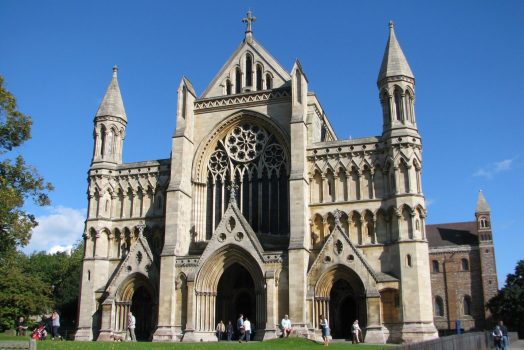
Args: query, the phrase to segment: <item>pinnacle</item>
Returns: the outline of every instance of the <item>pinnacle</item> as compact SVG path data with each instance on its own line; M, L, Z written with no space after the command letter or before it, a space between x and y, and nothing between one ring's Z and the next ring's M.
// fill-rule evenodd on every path
M477 213L488 212L490 212L490 208L483 194L483 192L484 191L480 190L478 196L476 210Z
M118 83L117 77L118 67L115 65L113 68L113 73L111 81L107 89L101 104L100 105L96 114L96 117L109 116L119 117L127 121L127 119L121 95Z
M389 27L390 33L389 37L383 58L379 74L377 81L379 82L388 77L397 76L405 76L410 78L414 78L413 74L402 50L399 44L395 34L394 25L393 21L389 21Z

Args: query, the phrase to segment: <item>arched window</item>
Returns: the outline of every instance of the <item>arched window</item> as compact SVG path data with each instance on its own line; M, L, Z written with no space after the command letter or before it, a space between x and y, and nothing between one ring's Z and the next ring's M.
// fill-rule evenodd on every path
M391 119L390 100L389 95L386 90L384 90L381 95L381 104L383 109L383 113L384 119L383 121L384 125L388 125L390 123Z
M231 95L232 91L232 85L230 80L228 78L226 81L226 95Z
M397 87L394 91L395 108L396 114L396 120L401 121L404 119L403 110L403 98L401 89Z
M412 258L410 254L409 253L406 257L406 264L408 267L412 267Z
M256 90L259 91L263 89L262 74L262 66L258 64L256 67Z
M489 228L489 222L486 217L481 217L480 220L480 228Z
M462 271L469 271L469 263L468 259L464 258L462 259L461 260L461 265Z
M406 114L406 120L410 121L410 122L414 123L414 99L412 93L408 90L406 90Z
M299 103L302 103L302 81L301 74L299 70L297 70L296 73L296 77L295 81L296 87L297 99Z
M106 135L107 131L104 125L102 125L100 133L101 140L101 144L100 153L102 158L105 156L106 152Z
M443 317L444 315L444 304L442 299L440 296L436 296L435 298L435 302L434 309L435 316L439 317Z
M471 298L469 295L465 295L463 301L463 314L466 315L471 315Z
M239 67L237 67L235 73L235 93L237 93L237 94L241 92L241 71Z
M432 272L436 273L440 272L440 268L439 263L437 260L433 260L432 263Z
M217 145L208 162L207 183L206 238L210 239L230 201L230 193L233 182L236 186L236 199L237 205L256 233L289 234L289 223L288 164L286 152L275 136L262 127L254 124L246 123L232 127Z
M112 155L113 153L114 132L114 131L115 130L111 129L108 134L107 145L107 152L106 152L108 156Z
M273 85L273 83L271 75L268 72L266 75L266 89L272 89Z
M246 87L250 87L254 84L252 84L253 74L253 64L251 55L247 54L249 55L246 55Z

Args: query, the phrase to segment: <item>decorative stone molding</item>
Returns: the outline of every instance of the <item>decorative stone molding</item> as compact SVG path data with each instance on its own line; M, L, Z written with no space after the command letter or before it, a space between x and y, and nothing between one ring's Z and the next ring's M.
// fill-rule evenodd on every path
M194 107L195 111L195 114L206 112L207 110L228 109L232 107L236 108L262 104L272 103L284 101L288 101L291 96L290 90L287 87L282 89L268 90L266 91L249 93L234 95L223 96L195 101Z

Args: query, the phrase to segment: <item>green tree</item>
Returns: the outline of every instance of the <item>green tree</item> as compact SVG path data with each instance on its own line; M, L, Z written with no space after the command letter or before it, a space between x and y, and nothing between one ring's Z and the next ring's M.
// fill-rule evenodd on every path
M31 131L32 121L30 116L24 114L17 110L16 99L4 86L4 79L0 75L0 265L7 256L7 252L12 251L19 247L24 246L30 241L31 231L37 224L35 216L23 210L24 203L28 199L32 199L37 205L44 206L50 204L48 193L53 189L52 185L44 180L32 166L26 164L22 156L18 155L14 160L6 158L6 154L26 141L31 138Z
M28 273L24 270L24 266L28 259L23 253L12 251L7 253L11 257L4 259L4 263L0 267L0 307L0 330L13 328L15 319L19 316L39 315L47 312L52 305L51 292L49 285L44 282L37 276Z
M504 287L500 290L497 295L490 300L487 305L493 316L497 320L503 320L510 330L514 330L518 331L520 336L524 335L524 260L520 260L516 265L514 274L508 274L506 280Z
M76 320L80 278L84 246L83 241L79 241L73 248L70 254L65 252L61 252L53 254L48 254L45 252L37 252L30 255L23 264L23 268L26 274L33 276L44 282L47 287L51 292L52 303L52 307L58 311L61 316L61 322L63 327L72 327L72 322Z

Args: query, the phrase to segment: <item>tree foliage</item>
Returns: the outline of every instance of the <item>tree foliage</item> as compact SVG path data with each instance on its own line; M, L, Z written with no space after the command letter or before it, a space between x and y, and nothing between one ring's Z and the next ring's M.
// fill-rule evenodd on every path
M3 330L13 328L15 319L19 316L39 315L47 312L52 304L51 291L48 285L37 276L30 274L25 271L24 266L27 261L27 257L18 252L10 252L11 258L5 259L5 263L0 267L0 299L0 329Z
M24 211L23 207L26 199L31 199L38 205L43 206L51 203L48 194L54 187L42 178L34 167L26 164L22 156L18 155L14 160L6 158L6 154L26 141L31 137L31 131L32 121L30 117L17 110L16 99L4 86L4 79L0 75L0 212L0 264L5 257L7 253L27 244L31 236L31 230L38 225L34 216Z
M524 260L520 260L516 265L514 274L508 274L506 280L504 287L500 290L497 295L490 300L487 305L495 319L503 320L509 329L519 331L519 333L524 334Z
M77 306L78 300L81 269L83 253L83 241L81 241L72 249L71 254L64 252L52 254L47 254L44 252L33 253L27 260L25 271L29 274L40 278L49 288L52 292L53 308L59 311L64 322L68 320L72 321L76 319Z
M34 253L28 256L16 251L8 252L9 258L5 258L6 264L0 267L0 318L0 330L13 328L15 319L19 316L26 317L50 313L53 309L57 310L61 316L61 323L63 328L73 328L73 324L77 317L77 308L79 292L79 285L83 253L83 241L81 241L72 250L70 254L63 252L52 254L41 252Z

